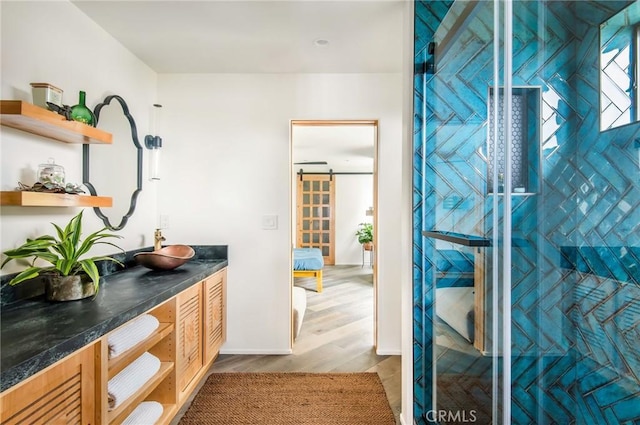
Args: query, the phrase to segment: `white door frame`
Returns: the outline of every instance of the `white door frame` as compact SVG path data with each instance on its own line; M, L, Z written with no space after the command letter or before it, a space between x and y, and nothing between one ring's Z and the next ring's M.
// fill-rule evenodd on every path
M291 120L289 132L289 211L291 212L289 226L289 240L294 241L295 217L293 213L295 205L294 194L294 180L295 172L293 162L293 126L373 126L374 132L374 137L373 192L373 227L377 230L378 217L378 120ZM374 257L373 262L374 316L373 330L374 336L374 348L377 348L377 332L378 316L377 312L378 288L377 282L378 248L378 232L374 230ZM289 302L291 314L293 317L293 298L292 294L293 286L293 273L290 274L289 295ZM292 327L293 319L292 316L289 328L290 332L290 349L293 349L293 331ZM289 256L289 269L293 271L293 264L292 255L290 251Z

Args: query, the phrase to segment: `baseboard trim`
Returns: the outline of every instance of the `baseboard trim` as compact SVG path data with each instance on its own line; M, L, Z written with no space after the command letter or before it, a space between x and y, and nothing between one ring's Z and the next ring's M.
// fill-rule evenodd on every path
M400 350L382 350L376 349L376 354L382 356L391 356L402 355L402 351Z
M266 349L222 349L219 354L238 355L288 355L292 354L293 350L291 349L274 349L270 350Z
M405 421L404 416L402 413L400 413L399 418L400 424L403 425L407 425L409 424Z

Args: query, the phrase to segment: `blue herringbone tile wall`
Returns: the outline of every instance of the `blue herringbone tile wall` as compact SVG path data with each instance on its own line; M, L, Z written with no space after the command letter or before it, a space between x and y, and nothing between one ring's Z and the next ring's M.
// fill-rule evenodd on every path
M640 219L640 125L632 124L603 132L599 131L599 25L633 1L519 1L513 3L513 85L539 92L538 101L527 102L527 121L539 124L521 128L529 141L526 168L520 170L528 179L527 194L512 197L512 380L512 424L635 424L640 420ZM502 225L502 194L498 200L499 211L494 211L488 175L488 97L492 83L493 2L423 1L415 3L415 51L416 55L414 157L414 377L416 423L424 423L423 413L431 409L434 341L433 324L438 252L461 248L422 237L422 229L438 229L491 237L494 212ZM447 46L434 58L428 54L427 44L434 40ZM490 254L499 254L499 246L485 252L485 279L491 279ZM424 62L435 64L425 72Z
M432 383L431 376L433 357L433 312L434 290L433 285L435 264L428 260L433 257L433 246L425 245L422 233L425 226L432 226L430 211L435 207L434 198L425 192L424 181L425 169L424 165L426 128L424 88L426 77L423 71L425 63L431 58L427 50L427 44L432 40L437 28L453 2L448 0L429 1L429 7L423 7L417 3L415 9L415 50L414 55L416 67L414 83L414 106L413 201L413 321L414 343L413 358L414 390L414 415L420 423L425 412L432 408Z

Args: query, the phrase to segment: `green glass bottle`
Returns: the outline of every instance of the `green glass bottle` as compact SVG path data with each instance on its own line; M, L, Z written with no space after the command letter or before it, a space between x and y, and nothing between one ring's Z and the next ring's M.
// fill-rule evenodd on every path
M94 126L96 125L96 121L94 113L88 108L86 106L86 93L83 91L79 91L79 103L71 108L71 119L77 121L84 123L88 125Z

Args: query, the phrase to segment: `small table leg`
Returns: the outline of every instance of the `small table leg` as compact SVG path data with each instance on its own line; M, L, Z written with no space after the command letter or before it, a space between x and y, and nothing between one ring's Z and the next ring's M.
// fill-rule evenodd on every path
M323 289L323 285L322 280L323 273L322 270L318 270L316 273L316 289L318 293L321 293Z

